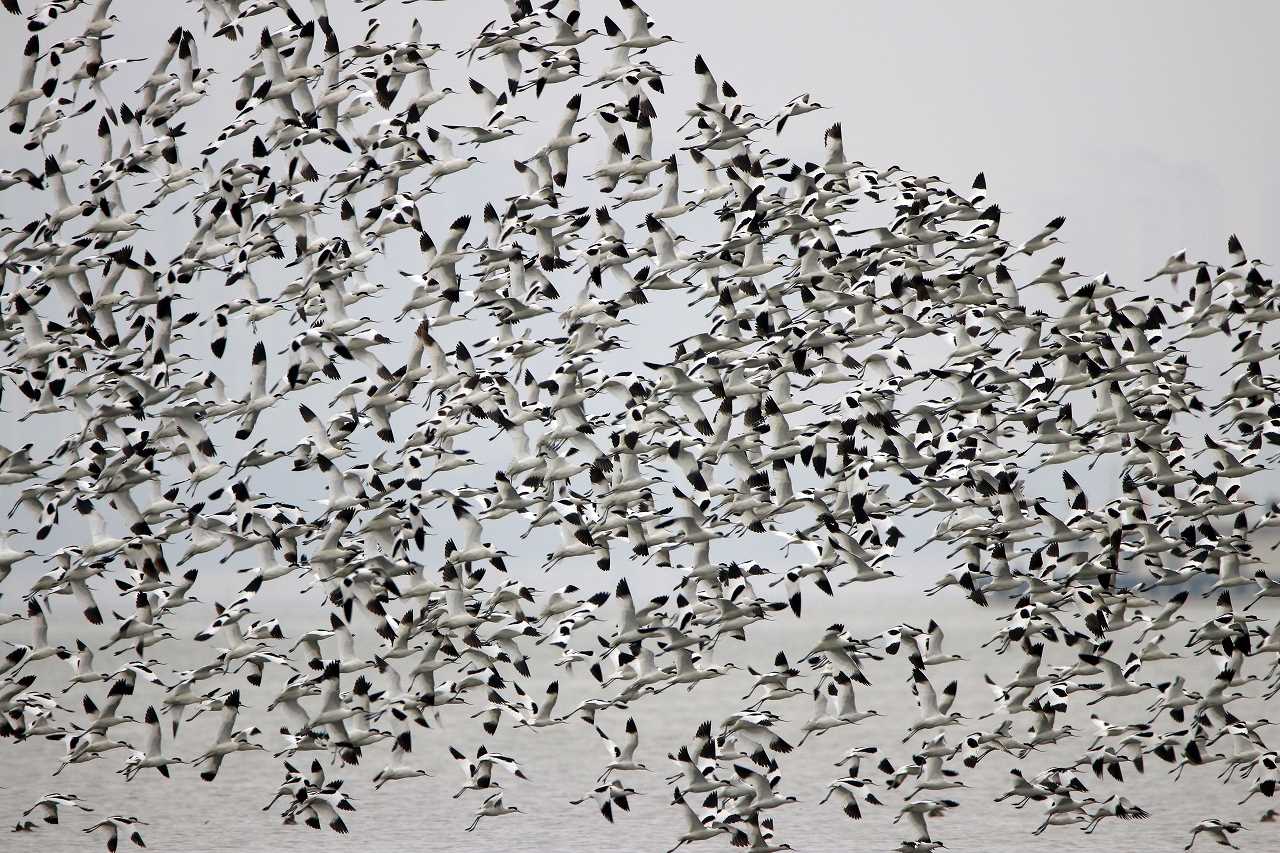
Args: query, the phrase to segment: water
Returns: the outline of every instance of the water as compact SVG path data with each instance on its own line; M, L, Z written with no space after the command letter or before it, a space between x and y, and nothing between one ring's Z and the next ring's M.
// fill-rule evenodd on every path
M281 824L278 811L260 811L282 778L281 764L264 752L229 755L214 783L203 783L189 767L175 767L170 781L149 770L127 785L115 771L124 763L124 749L49 778L63 753L63 744L41 740L6 746L0 766L0 814L11 824L43 791L74 791L95 804L95 815L64 814L61 826L0 837L0 850L47 852L98 849L104 839L79 832L94 816L124 813L149 821L143 835L152 850L218 851L350 850L356 842L378 849L470 849L523 851L668 850L685 827L662 778L675 768L665 755L691 739L700 720L718 721L741 706L751 676L735 672L688 691L679 687L632 705L642 738L637 757L654 771L622 774L625 781L643 792L610 828L589 802L574 808L567 803L590 789L608 759L603 741L579 718L551 729L511 731L507 721L487 745L523 762L529 782L502 778L507 801L528 813L484 820L473 834L463 831L484 795L473 791L453 801L463 777L447 753L451 744L474 754L480 732L467 705L444 709L442 727L414 730L414 765L429 768L434 777L393 782L375 794L370 779L386 763L387 746L369 748L360 767L326 767L330 778L342 777L359 810L345 816L351 836ZM1105 821L1091 837L1072 827L1054 827L1037 839L1029 834L1040 823L1040 803L1020 810L990 801L1005 790L1013 758L995 753L961 777L970 787L934 794L961 802L945 819L930 822L932 833L955 851L1055 851L1066 847L1152 853L1181 849L1191 825L1208 816L1245 821L1253 831L1243 841L1256 850L1280 849L1280 830L1256 820L1269 803L1258 796L1242 807L1235 806L1249 785L1217 783L1218 765L1190 768L1175 785L1166 764L1148 755L1145 777L1126 767L1125 786L1087 776L1092 796L1101 799L1119 790L1153 815L1143 822ZM778 838L803 851L889 850L911 835L904 825L891 825L905 791L878 791L886 806L864 808L864 820L852 822L832 803L818 807L828 782L844 773L831 763L853 745L879 744L895 765L909 760L900 738L916 712L906 680L911 668L901 656L870 665L871 686L857 688L858 708L879 710L883 716L812 738L791 756L780 756L783 791L801 802L773 811ZM795 660L831 621L844 621L857 636L868 636L905 618L922 625L928 617L906 589L848 595L844 609L808 599L803 621L787 615L751 631L750 641L716 657L765 666L779 648ZM972 659L929 669L936 686L959 679L958 709L974 718L992 708L984 672L1001 682L1014 676L1021 654L973 653L993 632L995 612L931 598L928 612L947 628L947 647ZM1074 760L1093 737L1088 712L1078 701L1067 719L1087 734L1018 762L1027 774ZM259 740L276 749L280 739L263 710L283 676L277 668L261 689L246 688L240 726L256 722L269 732ZM1142 679L1158 683L1182 671L1192 686L1208 682L1216 668L1208 656L1188 661L1158 662L1144 666ZM184 725L170 753L192 758L211 742L219 717L208 715ZM559 712L601 692L583 669L562 675ZM1114 722L1144 719L1148 696L1106 701L1093 710ZM772 706L789 721L781 732L794 744L812 705L803 695ZM598 716L603 729L619 738L629 712L613 710ZM523 683L539 698L551 660L538 658L533 661L534 680ZM968 721L948 733L952 744L977 728L992 729L998 720ZM142 688L124 709L136 717L155 696ZM301 611L283 616L286 633L296 637L308 616ZM1071 662L1062 646L1049 646L1044 667ZM141 746L142 727L122 726L112 734ZM176 667L195 662L181 660L186 642L161 655ZM1262 711L1251 699L1231 706L1246 719ZM328 762L325 753L301 753L292 762L304 768L315 755ZM722 838L696 845L697 850L730 849ZM24 628L14 624L0 629L0 636L17 640ZM1014 719L1017 734L1031 724L1030 714ZM1193 621L1211 614L1207 608L1191 607ZM40 664L53 671L66 665L55 661ZM864 762L863 775L880 776ZM63 704L80 702L76 691ZM1165 716L1161 729L1175 728Z

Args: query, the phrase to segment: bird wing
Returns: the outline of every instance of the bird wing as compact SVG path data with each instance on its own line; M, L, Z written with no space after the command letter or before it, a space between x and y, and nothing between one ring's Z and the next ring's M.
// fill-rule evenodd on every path
M913 672L913 678L920 707L925 716L936 716L939 712L937 696L933 687L923 670L916 668Z

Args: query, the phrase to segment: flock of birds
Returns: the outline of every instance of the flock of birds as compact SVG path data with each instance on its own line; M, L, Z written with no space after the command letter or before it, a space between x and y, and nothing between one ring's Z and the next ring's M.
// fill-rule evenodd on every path
M335 26L323 0L199 0L200 22L174 30L153 59L109 58L119 2L4 0L30 31L6 122L31 159L0 174L6 218L0 241L1 391L23 445L0 452L13 529L0 545L1 734L10 750L51 738L65 743L55 791L34 800L14 831L39 831L79 812L115 851L120 835L143 847L143 818L96 813L93 797L69 792L80 764L114 762L125 783L191 771L207 782L263 767L238 753L270 751L286 773L268 804L286 821L346 834L362 797L436 772L420 745L429 731L577 728L609 751L586 801L614 823L667 767L675 847L717 840L756 853L785 850L787 755L852 738L823 799L853 820L886 806L904 853L945 848L937 829L979 762L1003 763L1011 782L997 802L1040 811L1033 834L1148 818L1184 820L1140 796L1091 796L1097 779L1131 783L1158 761L1180 775L1237 786L1243 802L1273 798L1280 775L1264 717L1243 712L1280 692L1280 630L1260 615L1280 593L1253 541L1280 524L1280 508L1255 502L1247 485L1268 480L1280 440L1280 409L1266 324L1280 317L1280 289L1233 236L1221 264L1174 255L1140 285L1081 275L1050 253L1064 219L1023 240L1007 237L981 175L969 189L848 158L838 122L812 161L770 150L820 132L800 117L824 108L805 94L764 115L693 57L694 97L673 107L678 47L630 0L589 28L571 0L515 1L456 55L414 28L400 42ZM807 626L814 594L842 599L861 621L923 547L961 559L923 594L963 597L990 614L1001 667L987 706L945 673L958 660L939 624ZM515 813L532 768L489 745L450 750L475 808L469 831ZM673 688L732 701L738 707L663 748L643 741L634 709ZM879 714L857 701L873 679L915 697L900 745L857 742L856 725ZM743 642L760 623L786 620L812 638L759 669L743 665ZM1190 841L1235 846L1244 823L1210 816L1189 827ZM1188 351L1200 339L1225 373L1200 385ZM199 729L207 749L182 759L171 748L180 726ZM553 591L535 587L544 570L566 563L576 580ZM268 730L240 723L249 696L271 716ZM575 708L557 705L560 680L590 691ZM515 145L514 176L483 154ZM474 124L436 121L446 98ZM912 517L937 522L932 534L912 542ZM1086 491L1101 480L1119 483L1105 503ZM532 543L558 530L560 541L544 558ZM271 617L272 594L304 603ZM239 64L202 65L210 45ZM636 579L670 592L637 600ZM1089 707L1092 731L1067 723Z

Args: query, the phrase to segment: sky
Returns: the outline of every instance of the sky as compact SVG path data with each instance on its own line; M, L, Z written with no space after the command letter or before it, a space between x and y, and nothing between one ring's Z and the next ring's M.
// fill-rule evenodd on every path
M651 0L643 5L657 22L656 30L686 42L652 52L651 59L677 75L661 104L687 105L693 92L687 63L700 50L719 79L729 81L764 115L805 91L829 109L794 119L777 150L796 158L822 159L822 128L841 120L848 156L881 168L893 164L965 187L980 170L1006 215L1002 233L1024 238L1057 215L1068 217L1061 236L1072 268L1091 275L1106 271L1130 286L1159 267L1168 254L1186 246L1194 256L1224 257L1225 237L1235 231L1252 256L1275 256L1277 170L1271 152L1278 123L1270 82L1280 78L1280 61L1264 42L1280 15L1272 4L1125 3L1011 4L796 2L782 6L733 0ZM403 40L411 14L425 21L423 41L466 45L488 20L505 14L499 0L462 3L383 4L378 41ZM114 30L109 54L145 58L135 73L143 75L174 25L192 22L189 4L155 4L143 22L134 14ZM460 174L423 203L425 221L437 236L474 192L489 193L511 191L512 170L500 167ZM441 53L436 84L465 92L468 73L498 89L498 63L468 65ZM201 38L201 65L220 69L209 104L221 101L239 67L218 41ZM13 393L0 414L0 443L13 447L26 441L34 422L17 423L21 398ZM478 122L474 102L458 95L432 109L431 122ZM209 139L227 114L204 108L183 114L192 140ZM564 92L553 89L538 103L524 97L517 108L538 121L555 120ZM356 42L368 16L332 4L344 46ZM320 479L300 480L284 471L259 484L276 493L286 480L298 500L320 488ZM0 214L18 224L37 215L16 191L0 193ZM526 137L482 149L485 161L502 164L535 144ZM0 138L0 156L9 167L38 163L13 135ZM9 17L0 25L0 49L18 56L28 34ZM261 428L302 431L294 410L268 413ZM588 27L618 10L614 2L583 3ZM202 311L224 297L218 288L201 286L188 291ZM417 257L392 253L388 257L387 282ZM243 382L239 362L220 365L234 393ZM583 151L574 171L592 167L600 151ZM93 113L81 121L86 145L93 146ZM582 48L596 67L603 39ZM228 351L247 357L246 332ZM392 311L403 301L397 292L385 300ZM702 321L700 311L685 318L692 328ZM1025 262L1038 270L1048 257ZM185 240L190 224L174 227ZM757 144L772 144L767 131ZM39 423L47 432L56 418Z
M1236 231L1253 254L1272 255L1280 223L1280 174L1274 157L1280 110L1271 88L1280 75L1280 59L1269 43L1280 22L1280 7L1269 3L1163 1L1159 2L983 3L799 0L782 6L736 0L651 0L644 4L659 29L701 49L714 71L756 102L772 106L807 91L831 110L803 117L818 155L823 125L842 119L848 155L871 164L898 164L920 174L935 174L962 186L983 170L1011 225L1028 231L1059 214L1069 218L1063 237L1076 268L1132 278L1148 274L1176 249L1220 256L1227 235ZM423 38L451 44L470 38L486 20L504 14L499 0L479 0L462 4L384 4L372 13L389 19L383 34L398 32L392 23L412 11L431 22ZM177 20L192 14L188 4L156 4L147 26L116 29L113 53L142 57L154 52ZM8 17L0 28L0 45L8 55L18 55L27 34ZM616 10L616 3L588 0L583 16L591 21ZM5 135L0 151L7 163L20 159L14 139ZM20 219L9 198L0 194L0 212ZM201 62L217 67L219 57L206 50Z
M677 36L700 46L715 70L759 102L785 100L805 90L831 109L823 121L842 120L847 153L870 164L898 164L918 174L935 174L962 186L981 170L1015 231L1030 230L1060 214L1069 220L1061 236L1074 268L1132 278L1148 276L1177 248L1220 258L1227 235L1236 231L1251 254L1273 256L1280 217L1280 175L1274 155L1280 110L1271 86L1280 76L1280 58L1269 44L1280 20L1280 7L1267 3L1113 2L1036 3L862 2L794 2L788 15L743 14L766 6L704 0L688 15L689 3L651 1L645 9Z

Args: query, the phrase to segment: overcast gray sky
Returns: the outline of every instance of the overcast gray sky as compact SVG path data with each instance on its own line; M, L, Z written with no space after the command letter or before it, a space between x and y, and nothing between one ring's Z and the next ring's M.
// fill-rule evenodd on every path
M643 5L657 21L657 29L687 43L651 52L650 59L674 75L664 109L683 109L692 100L688 62L700 50L719 79L730 81L764 115L806 91L830 109L793 120L778 151L794 157L821 157L823 127L842 120L848 156L879 166L897 163L918 175L936 174L963 188L980 169L1008 215L1002 231L1012 239L1025 238L1054 215L1069 218L1061 235L1072 268L1090 274L1108 270L1128 283L1155 270L1169 253L1185 246L1195 255L1223 259L1226 234L1236 231L1251 254L1270 258L1275 252L1277 170L1271 157L1278 110L1271 89L1280 61L1266 43L1280 14L1272 3L962 4L943 2L874 3L803 0L782 4L730 0L647 0ZM417 13L426 24L422 39L457 49L504 9L498 0L460 4L385 4L380 41L407 39L407 17ZM143 25L132 0L117 0L122 22L109 45L110 56L152 57L176 24L192 25L191 6L180 3L149 4ZM428 228L436 233L462 209L477 213L473 187L492 199L495 188L511 191L511 171L501 166L460 175L423 205ZM182 115L192 133L182 152L189 157L229 119L222 88L210 96L209 108ZM496 61L467 66L442 53L435 84L465 91L468 73L498 88ZM244 52L203 37L200 62L221 71L217 86L230 86ZM432 109L431 123L477 121L474 102L461 95ZM15 190L0 194L0 214L24 223L40 213L28 206L33 195ZM564 92L552 90L540 103L523 96L516 109L540 120L557 115ZM364 33L363 16L335 3L333 9L344 47ZM37 166L38 158L5 132L0 150L6 166ZM0 47L16 57L27 35L15 18L0 17ZM0 441L11 446L29 439L32 423L16 424L13 410L0 416ZM247 348L242 330L221 368L235 392ZM526 138L483 149L485 160L503 165L512 151L526 155L537 142ZM583 2L585 26L598 26L603 14L618 15L616 2ZM294 411L271 412L264 427L302 432ZM77 125L92 157L96 111ZM199 302L226 298L220 287L187 289ZM582 48L596 71L603 40ZM264 475L259 486L277 488L289 475ZM417 256L387 258L391 268L413 265ZM299 480L299 501L320 480ZM403 301L398 291L385 300L392 311ZM44 44L72 35L60 26ZM574 156L597 161L600 148ZM1048 257L1023 262L1038 270ZM190 224L174 222L182 240ZM771 146L768 132L759 135L759 145Z
M963 185L982 169L1016 232L1028 231L1057 214L1067 215L1066 249L1075 268L1129 276L1148 272L1178 247L1219 257L1227 234L1236 230L1251 254L1274 255L1280 188L1274 157L1280 107L1271 89L1280 75L1280 58L1269 45L1280 19L1276 3L1194 2L955 3L932 0L869 2L802 0L781 4L717 0L649 0L643 5L665 31L703 51L716 74L733 82L749 101L770 108L804 90L832 108L799 120L820 152L822 125L842 119L848 153L871 164L896 164ZM125 1L109 53L149 57L178 20L191 21L188 3L149 4L149 32L139 28ZM497 0L461 4L421 4L409 10L430 22L423 39L455 44L504 11ZM17 56L27 35L14 17L0 18L0 48ZM407 13L398 3L375 10L389 19L383 39L404 38L395 22ZM617 14L616 3L586 0L583 17L594 26L603 14ZM7 133L0 150L8 164L27 160ZM0 194L0 212L21 219L13 193ZM203 64L219 67L219 58L204 39ZM360 21L352 19L342 42L351 43ZM790 133L789 152L807 137ZM660 66L677 52L653 53Z
M1148 275L1176 248L1221 258L1226 234L1236 231L1252 255L1273 256L1280 208L1280 178L1275 159L1280 109L1273 87L1280 78L1280 57L1272 48L1280 7L1273 3L1193 2L954 3L917 0L890 3L804 0L779 5L710 0L652 0L644 6L668 31L699 46L716 71L757 102L773 102L806 90L832 109L822 121L843 120L848 156L966 183L980 169L1019 233L1061 213L1068 217L1065 249L1076 270Z

